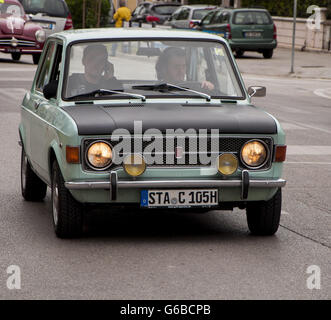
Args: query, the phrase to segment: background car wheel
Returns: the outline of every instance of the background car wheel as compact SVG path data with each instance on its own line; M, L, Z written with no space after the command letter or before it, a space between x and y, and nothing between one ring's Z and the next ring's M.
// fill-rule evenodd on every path
M264 50L263 53L263 57L267 59L268 59L272 58L273 54L273 49L267 49L269 50Z
M281 189L279 189L271 200L265 201L249 203L246 210L248 226L250 231L253 235L272 235L276 233L278 229L279 225L281 212L282 194Z
M39 62L39 61L41 54L37 53L39 54L33 54L32 58L33 56L33 62L36 66Z
M236 58L240 58L243 57L245 51L241 50L236 50L238 51L235 51Z
M15 61L19 61L21 57L21 53L11 53L12 59Z
M54 227L57 237L62 238L71 238L80 236L82 234L83 226L83 207L80 203L75 200L69 191L64 185L64 180L61 173L60 168L55 160L52 167L52 210Z
M28 201L41 201L46 197L47 186L33 171L23 148L22 147L21 160L21 190L23 198Z

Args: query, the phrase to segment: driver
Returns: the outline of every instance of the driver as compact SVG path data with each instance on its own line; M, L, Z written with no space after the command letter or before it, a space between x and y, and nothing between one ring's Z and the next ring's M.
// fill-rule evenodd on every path
M95 90L101 89L118 90L122 90L122 86L121 82L117 80L114 76L114 68L113 64L108 61L108 54L107 50L105 46L101 44L92 44L85 47L83 54L82 63L84 67L84 74L74 74L69 78L68 91L70 96L72 96L91 92Z
M171 84L181 83L185 81L186 71L186 55L184 50L180 48L176 47L167 47L162 53L159 57L156 64L156 71L158 80L161 80ZM214 85L208 81L204 81L200 84L202 89L206 89L210 91L214 90Z

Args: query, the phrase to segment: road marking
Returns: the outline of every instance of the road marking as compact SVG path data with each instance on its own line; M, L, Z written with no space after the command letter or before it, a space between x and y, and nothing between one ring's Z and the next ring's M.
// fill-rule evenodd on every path
M30 68L32 69L26 68L0 68L0 72L35 72L36 70L36 68Z
M313 162L297 161L285 161L285 164L292 164L299 165L297 164L312 165L331 165L331 162Z
M321 128L314 126L309 125L294 121L291 120L291 123L296 124L299 126L301 126L305 128L312 129L318 131L320 131L326 133L331 134L331 130L329 130ZM281 117L278 117L278 120L281 121L286 121L289 119L285 119Z
M290 214L286 211L282 210L281 213L281 215L288 215Z
M288 146L287 147L287 155L331 155L331 146L317 146L297 145L290 145Z
M34 78L34 76L27 78L21 78L23 77L17 78L12 78L4 79L0 79L0 82L13 82L11 81L18 82L32 82Z
M284 124L282 121L281 126L283 129L284 130L307 130L307 129L301 126L295 125L297 124L288 123L284 122Z
M329 89L318 89L314 90L314 94L321 97L329 99L331 99L331 88L327 88Z

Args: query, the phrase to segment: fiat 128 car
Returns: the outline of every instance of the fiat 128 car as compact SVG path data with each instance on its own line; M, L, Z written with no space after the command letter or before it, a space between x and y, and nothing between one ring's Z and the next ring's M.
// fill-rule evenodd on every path
M98 205L106 206L109 211L118 206L146 210L207 211L211 209L245 209L250 233L258 235L273 235L278 229L281 211L281 191L286 182L281 177L286 152L285 135L278 121L264 110L251 104L251 96L265 96L265 87L250 87L247 91L227 41L215 35L197 32L152 29L148 32L134 29L66 31L51 35L47 40L31 89L24 97L21 108L21 121L19 127L20 143L22 147L21 164L21 190L26 201L43 201L47 188L51 187L52 217L56 235L61 238L81 236L87 210ZM114 45L120 54L110 56Z

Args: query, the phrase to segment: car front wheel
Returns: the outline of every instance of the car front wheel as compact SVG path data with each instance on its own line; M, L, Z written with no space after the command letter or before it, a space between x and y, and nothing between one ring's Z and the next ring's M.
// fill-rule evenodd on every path
M253 235L262 235L269 236L274 234L277 232L279 225L281 212L282 192L279 188L274 197L267 201L256 202L248 203L247 210L246 208L248 226L250 231Z
M263 53L263 57L267 59L268 59L272 58L273 54L273 49L267 49L269 50L264 50Z
M27 201L41 201L45 198L47 189L47 185L38 177L32 169L25 152L22 146L21 159L21 191L23 198Z
M21 57L21 53L11 53L12 59L15 61L19 61Z
M52 190L51 194L52 202L52 208L53 222L56 235L60 238L72 238L80 236L82 234L83 224L83 207L80 203L75 200L67 188L65 187L63 178L59 166L55 160L52 167Z
M35 54L33 54L32 58L33 56L33 62L36 66L39 62L39 61L41 54L39 53Z
M245 51L241 50L237 50L235 51L236 57L236 58L240 58L243 57Z

